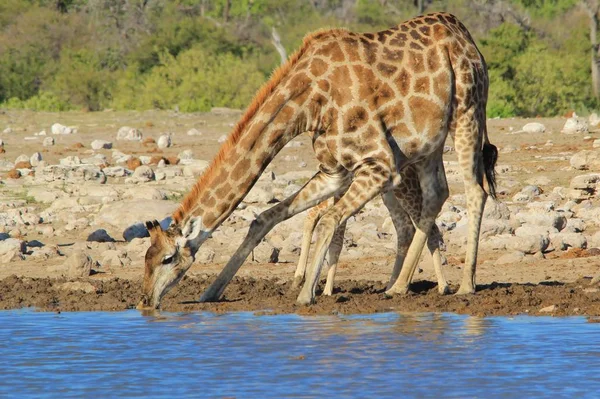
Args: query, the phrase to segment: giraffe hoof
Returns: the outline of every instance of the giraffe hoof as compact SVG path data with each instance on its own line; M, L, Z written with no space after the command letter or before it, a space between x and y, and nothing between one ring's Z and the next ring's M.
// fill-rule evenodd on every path
M474 294L475 292L475 287L471 286L469 287L462 285L461 286L455 295L467 295Z
M300 305L310 305L314 303L315 302L314 297L312 297L309 295L304 295L301 293L298 297L296 302Z
M450 294L450 289L448 285L438 285L438 291L440 295L446 295Z
M386 297L392 297L396 295L404 295L408 294L409 290L409 289L408 285L404 287L393 287L385 291L385 293L384 293Z

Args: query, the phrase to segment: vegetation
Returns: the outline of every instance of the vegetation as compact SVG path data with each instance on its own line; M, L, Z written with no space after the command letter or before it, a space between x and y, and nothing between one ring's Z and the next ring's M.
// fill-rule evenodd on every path
M417 1L411 0L36 0L1 0L0 5L0 106L6 108L24 108L47 111L121 109L170 109L177 107L184 112L205 111L216 106L244 108L255 92L280 62L279 54L271 41L272 28L276 28L289 55L298 46L307 32L324 27L342 26L359 31L373 31L392 26L417 14ZM599 107L591 85L589 18L577 0L423 0L425 11L447 10L455 14L469 27L488 63L491 83L488 110L489 117L556 115L572 110L583 113Z

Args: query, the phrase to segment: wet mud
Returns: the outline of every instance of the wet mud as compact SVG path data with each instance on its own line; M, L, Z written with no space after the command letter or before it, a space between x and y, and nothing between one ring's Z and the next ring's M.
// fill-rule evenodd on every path
M565 316L570 315L600 316L600 287L590 285L590 279L581 279L572 283L550 282L531 284L495 283L478 286L477 294L465 296L439 295L435 282L423 281L413 284L411 294L387 298L384 293L385 286L382 282L345 280L339 281L332 297L318 295L315 305L305 306L295 304L298 291L290 289L291 281L282 281L278 279L257 279L237 276L228 287L220 301L212 303L197 303L198 298L215 277L187 277L165 297L161 306L161 311L178 312L209 311L213 312L252 311L267 314L295 313L309 315L373 313L391 311L422 312L451 312L481 316L490 315L516 315L521 314ZM63 278L35 278L10 276L0 281L0 309L34 308L39 311L119 311L135 308L140 298L140 281L118 278L98 280L92 279L69 281Z

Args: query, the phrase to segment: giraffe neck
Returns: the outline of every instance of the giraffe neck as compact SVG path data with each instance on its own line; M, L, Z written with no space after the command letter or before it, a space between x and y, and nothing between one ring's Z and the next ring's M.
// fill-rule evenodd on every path
M214 231L233 211L250 190L266 167L280 150L297 135L308 130L310 124L308 111L297 105L294 100L302 92L310 89L307 87L299 91L276 92L269 96L256 113L243 127L237 129L229 138L204 174L184 199L173 217L176 224L182 227L191 216L200 216L202 221L202 229L207 233Z

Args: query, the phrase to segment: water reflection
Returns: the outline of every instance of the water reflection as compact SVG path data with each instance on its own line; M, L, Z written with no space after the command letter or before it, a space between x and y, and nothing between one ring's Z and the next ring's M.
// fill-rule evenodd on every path
M445 314L408 314L398 313L305 317L297 315L257 316L251 313L214 314L210 313L153 313L142 316L136 311L117 313L64 313L59 315L18 311L0 313L0 397L81 397L98 396L121 397L311 397L457 397L518 396L593 397L600 387L598 364L600 350L596 344L600 323L582 318L491 318Z

